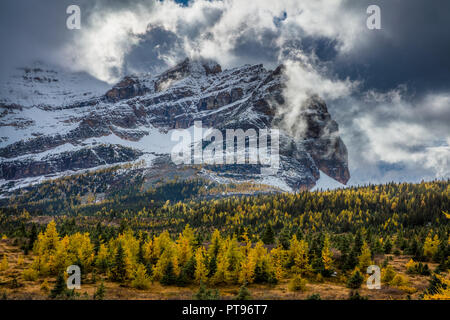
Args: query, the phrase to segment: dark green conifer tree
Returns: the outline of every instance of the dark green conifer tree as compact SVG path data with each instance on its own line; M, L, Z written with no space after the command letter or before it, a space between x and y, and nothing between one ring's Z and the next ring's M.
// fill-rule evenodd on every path
M163 276L161 280L161 284L166 285L175 285L177 281L177 277L174 271L174 267L172 261L169 261L169 262L166 267L165 267Z
M104 282L102 281L100 285L97 289L95 293L94 294L93 299L96 300L103 300L105 295L106 290L105 289Z
M126 270L125 253L121 243L119 243L112 267L112 280L119 282L124 282L126 279Z
M269 244L273 244L275 241L275 237L273 229L271 223L267 224L262 235L262 238L261 238L264 243L264 244L268 245Z
M59 297L62 297L67 291L67 287L63 272L62 272L58 274L54 288L51 291L49 296L51 299L55 299Z
M387 237L385 242L384 245L383 250L384 248L384 253L387 254L391 253L392 248L392 244L389 237Z

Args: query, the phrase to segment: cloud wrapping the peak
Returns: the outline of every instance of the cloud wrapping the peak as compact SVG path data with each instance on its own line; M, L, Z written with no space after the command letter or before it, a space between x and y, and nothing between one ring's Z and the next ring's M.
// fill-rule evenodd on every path
M349 79L343 80L329 78L327 75L320 72L320 67L311 62L311 59L304 55L301 51L297 51L295 56L291 55L287 57L284 63L284 71L286 78L285 86L283 90L283 95L285 99L285 103L281 106L277 106L278 115L285 130L297 137L302 137L307 129L307 123L301 119L307 105L308 99L312 96L317 96L326 101L331 101L349 96L358 85L358 83L350 81Z

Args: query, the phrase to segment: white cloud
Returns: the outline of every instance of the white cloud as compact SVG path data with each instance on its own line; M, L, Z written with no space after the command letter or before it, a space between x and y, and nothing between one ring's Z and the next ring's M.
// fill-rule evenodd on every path
M439 93L429 94L423 98L413 103L406 98L406 91L405 87L385 93L370 92L360 101L351 101L352 104L363 103L353 119L346 135L360 135L359 141L353 143L350 153L350 163L360 172L364 170L373 172L383 182L393 179L392 172L378 172L378 164L383 163L395 165L400 165L396 177L406 180L411 176L427 175L434 178L450 178L450 128L446 126L432 125L435 117L448 117L450 110L450 102L448 93Z
M384 124L377 123L370 116L366 116L357 120L360 130L365 132L369 139L368 150L371 150L367 155L367 161L384 161L390 163L394 163L404 161L417 160L419 155L424 150L414 152L413 149L423 149L423 145L429 145L432 141L432 137L426 129L419 125L400 121L395 121Z
M62 53L68 66L77 71L86 71L101 80L111 82L117 81L122 74L122 70L125 56L133 47L139 43L139 36L145 33L147 29L147 23L145 22L151 9L143 6L139 6L139 10L129 10L111 11L97 10L94 14L90 16L88 26L81 28L79 37L75 38L74 42L68 44L63 48Z
M144 0L137 5L115 11L98 8L89 17L88 25L83 26L76 40L65 47L63 52L76 70L85 70L102 80L113 82L121 75L126 55L140 42L141 36L147 32L147 28L158 27L174 33L182 40L185 56L194 57L198 56L215 59L226 67L241 64L240 57L234 54L239 38L248 37L247 40L263 42L264 33L270 31L275 37L271 43L281 49L287 41L298 39L305 36L324 37L336 40L339 48L344 51L354 46L358 32L364 25L364 14L356 14L345 7L346 0L324 0L308 1L286 0L275 1L269 0L250 1L232 0L217 1L197 0L190 2L189 6L182 6L171 0L165 1ZM178 51L174 51L175 56L165 55L163 58L170 62L183 58ZM287 16L276 24L274 19L285 15Z

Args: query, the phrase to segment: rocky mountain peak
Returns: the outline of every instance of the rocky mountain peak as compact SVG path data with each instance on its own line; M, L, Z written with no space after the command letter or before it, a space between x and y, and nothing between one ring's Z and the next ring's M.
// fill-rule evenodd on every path
M153 181L155 172L164 168L169 171L168 176L185 172L182 166L172 165L169 156L176 142L171 141L171 131L177 129L192 129L195 121L201 121L204 127L212 127L224 132L228 129L251 129L280 128L280 171L272 176L264 176L260 174L261 165L204 166L191 171L191 175L225 183L244 181L273 185L282 190L312 189L321 172L342 183L346 183L349 178L346 146L339 137L338 125L331 117L323 100L312 97L298 120L308 123L305 135L297 136L279 126L276 109L286 103L283 94L285 79L283 75L284 65L272 70L266 70L261 64L250 65L224 70L215 61L186 59L175 66L159 74L142 76L138 75L126 76L114 86L99 93L86 95L84 99L82 94L72 95L77 98L58 103L39 81L41 90L47 94L46 100L52 101L52 105L38 103L22 108L22 100L12 95L8 96L9 104L0 105L0 124L2 133L0 139L0 176L3 192L7 192L11 186L55 176L122 163L144 163L143 181ZM58 87L58 92L75 92L73 79L82 79L66 73L58 73L58 82L68 87ZM14 83L23 91L29 88L16 79ZM27 95L33 96L32 90Z
M171 68L162 74L163 76L176 77L184 77L190 75L195 77L216 74L222 72L221 66L215 61L201 58L195 59L187 58L181 62L172 68Z

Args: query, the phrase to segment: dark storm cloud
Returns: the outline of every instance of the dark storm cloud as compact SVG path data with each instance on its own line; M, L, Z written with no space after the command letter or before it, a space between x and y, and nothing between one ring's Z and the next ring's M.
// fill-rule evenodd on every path
M380 0L348 1L348 10L357 14L366 15L365 10L369 4L377 4L381 7L382 30L371 31L364 28L358 30L361 44L351 51L337 56L335 39L319 38L304 36L298 43L299 47L308 52L313 49L321 61L333 61L332 70L342 78L349 76L353 79L362 81L363 88L368 89L386 90L394 88L400 84L405 84L420 94L424 90L437 90L448 89L450 84L450 30L449 22L450 2L445 0L426 1L420 0L400 1ZM132 9L144 3L148 6L148 1L99 0L95 1L81 0L64 0L43 2L20 0L5 0L0 2L0 31L2 46L0 53L0 65L3 69L8 66L26 63L30 59L50 60L58 58L53 54L61 45L72 40L77 31L68 30L65 26L67 15L65 11L70 4L78 4L82 10L82 24L86 23L91 13L98 10L109 11ZM264 30L258 35L259 30L249 28L237 40L233 53L245 61L276 62L279 49L275 42L279 34L272 30ZM128 55L126 62L130 65L149 65L145 60L150 58L142 53L160 41L162 46L167 48L168 42L178 44L168 33L167 40L156 31L145 37L141 48ZM221 11L214 8L206 8L204 13L206 22L186 25L181 35L194 39L221 18ZM289 11L280 17L274 17L276 24L280 25L289 13Z
M167 67L167 64L163 57L172 54L176 51L178 56L183 57L184 54L182 48L182 44L178 36L171 32L159 27L151 27L149 31L144 35L140 37L140 44L131 51L126 57L126 63L125 68L132 73L136 73L139 71L146 70L150 72L157 72L162 70Z
M0 2L0 37L1 41L0 60L0 70L4 70L12 66L16 66L26 64L33 60L48 60L56 58L52 54L58 47L62 43L72 38L66 27L66 9L70 1L54 1L51 6L49 2L27 1L22 0L12 1L5 0Z
M112 11L133 8L145 1L121 0L98 0L94 1L86 0L31 1L27 0L1 0L0 5L0 39L1 43L0 58L0 76L6 74L8 69L25 65L37 60L49 63L59 63L62 59L56 54L62 45L71 41L77 36L77 30L67 30L66 23L68 15L65 10L71 5L80 5L82 26L86 24L91 14L97 10Z
M277 61L279 49L277 48L276 41L280 34L271 30L267 30L258 31L260 30L249 29L248 31L242 34L237 38L233 52L233 54L241 58L246 63L252 63L255 61L259 61L260 63L269 64Z
M450 1L386 1L373 1L348 2L348 10L364 12L369 4L378 4L381 9L381 22L382 30L359 29L359 42L354 49L344 53L338 53L327 66L330 73L337 73L342 80L347 77L360 81L359 90L351 96L329 104L329 109L340 126L342 135L349 149L349 158L352 175L351 183L399 181L416 181L449 176L450 152L448 145L450 141L450 72L450 29L449 25Z
M425 1L421 0L395 1L387 0L369 1L355 1L349 2L349 10L357 10L364 11L369 4L378 4L381 9L381 20L382 30L366 30L360 36L366 38L363 45L346 55L339 56L334 62L335 70L342 76L350 76L354 79L359 79L363 81L364 88L376 88L380 90L386 90L394 88L400 84L407 84L409 88L415 90L419 94L429 90L446 90L450 88L450 1L444 0Z

